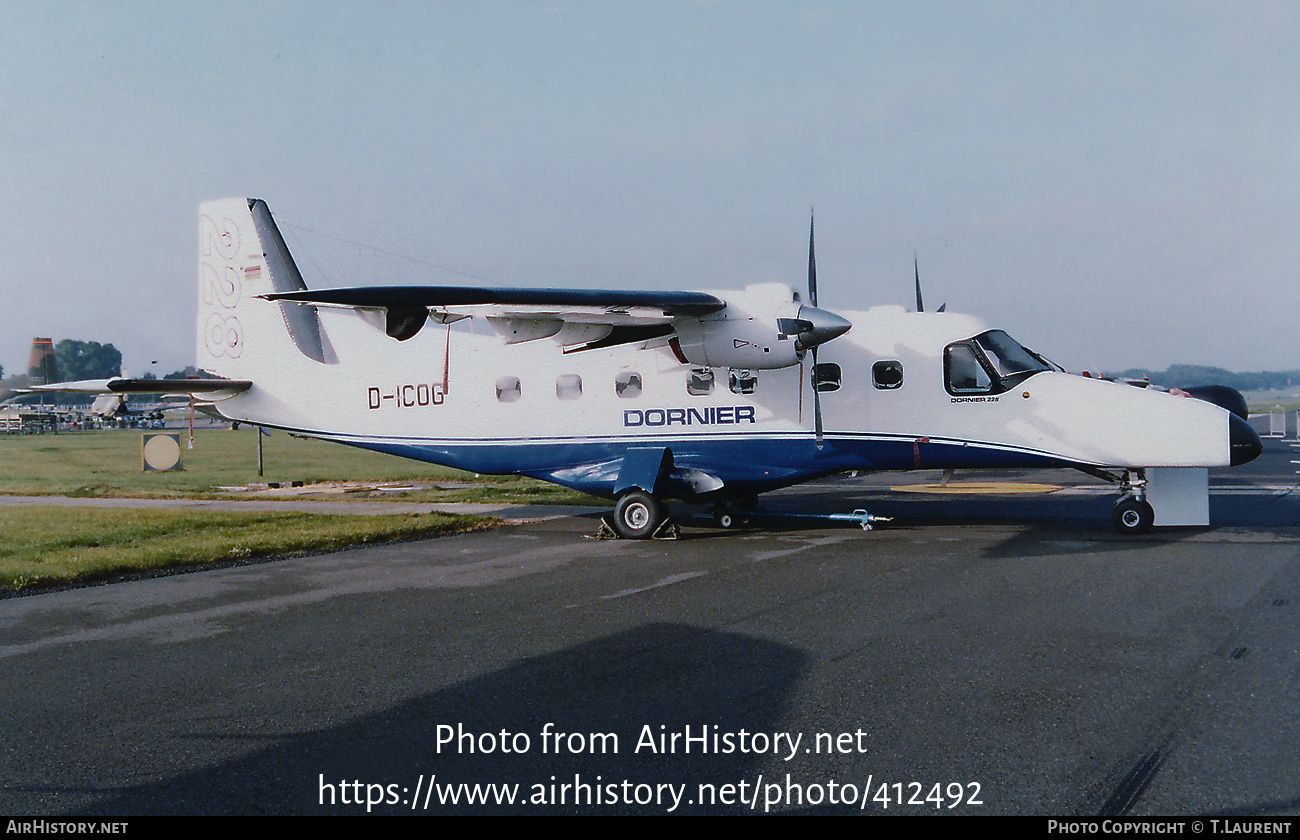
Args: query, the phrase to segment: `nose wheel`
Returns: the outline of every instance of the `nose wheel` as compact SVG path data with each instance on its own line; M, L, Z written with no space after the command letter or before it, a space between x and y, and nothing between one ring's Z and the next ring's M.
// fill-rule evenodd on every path
M1145 474L1143 470L1131 471L1126 470L1121 483L1122 496L1117 503L1112 516L1112 522L1118 533L1125 535L1137 535L1145 533L1150 530L1154 522L1154 511L1151 505L1145 500L1146 480Z
M1115 528L1120 534L1129 535L1137 535L1145 533L1152 527L1154 520L1154 512L1152 506L1144 500L1128 496L1117 503L1112 516L1112 521Z

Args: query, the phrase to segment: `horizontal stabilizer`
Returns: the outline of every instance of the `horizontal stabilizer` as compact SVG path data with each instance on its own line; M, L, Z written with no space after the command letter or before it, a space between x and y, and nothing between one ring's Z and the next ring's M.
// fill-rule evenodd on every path
M247 380L205 379L162 380L154 379L132 379L114 377L106 379L73 381L32 387L29 391L72 392L98 394L114 393L125 394L187 394L240 393L251 387L252 382Z
M314 304L366 308L450 307L459 306L514 306L584 308L609 311L636 308L660 310L666 316L698 316L719 312L727 306L725 301L707 293L683 291L603 290L543 288L494 288L459 286L373 286L296 291L263 295L264 299Z

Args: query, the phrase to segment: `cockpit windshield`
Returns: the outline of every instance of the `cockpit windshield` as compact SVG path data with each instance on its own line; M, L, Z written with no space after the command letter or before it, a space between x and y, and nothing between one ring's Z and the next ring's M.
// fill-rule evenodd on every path
M1027 372L1039 372L1053 369L1044 360L1022 346L1002 330L991 330L976 337L975 340L984 351L987 358L993 365L997 374L1003 378Z
M945 351L945 374L947 390L953 395L994 394L1004 392L1037 373L1056 369L1054 365L1021 345L1002 330L991 330L969 339L949 345Z

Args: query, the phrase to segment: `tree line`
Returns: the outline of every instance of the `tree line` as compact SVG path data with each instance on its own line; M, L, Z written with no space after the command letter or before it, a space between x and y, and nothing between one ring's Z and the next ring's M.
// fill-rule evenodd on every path
M1186 388L1207 385L1225 385L1242 392L1291 388L1300 381L1300 370L1248 372L1233 372L1218 367L1176 364L1161 372L1156 372L1144 369L1130 369L1117 374L1117 378L1147 379L1157 386Z
M0 365L0 399L7 397L14 390L28 387L33 384L102 379L110 378L122 375L122 354L112 343L64 339L53 345L53 354L33 354L39 357L30 359L28 369L22 373L4 379L4 368ZM51 394L46 401L61 404L68 402L85 402L85 395L67 394ZM187 371L179 370L165 375L164 379L184 379ZM156 379L156 375L147 371L139 378Z

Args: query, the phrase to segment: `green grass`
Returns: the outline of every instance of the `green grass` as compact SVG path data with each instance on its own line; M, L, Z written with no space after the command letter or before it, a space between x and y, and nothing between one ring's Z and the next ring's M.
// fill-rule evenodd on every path
M479 477L457 470L336 444L275 433L263 438L265 476L257 476L256 431L247 427L240 430L198 430L193 449L183 449L183 471L147 474L141 470L141 432L118 430L35 435L0 435L0 494L164 498L187 497L210 498L232 496L219 489L224 486L244 486L258 482L303 482L350 481L446 483L452 486L393 494L375 494L375 498L428 502L479 501L566 504L602 504L592 497L540 481L516 477ZM247 492L234 497L249 498Z
M121 430L34 435L0 435L0 494L138 498L268 498L262 494L220 490L262 482L322 482L443 483L448 486L391 493L330 494L328 498L436 502L600 504L599 500L564 488L525 478L476 476L456 470L277 432L263 438L265 476L257 477L256 431L247 427L238 431L198 430L193 449L183 449L184 471L144 473L141 468L141 432ZM492 519L436 514L354 515L200 511L189 509L101 509L46 506L0 508L0 590L20 590L85 582L177 566L210 564L336 548L348 545L440 535L487 527Z
M197 564L201 565L338 548L346 546L452 534L490 527L492 519L435 513L370 516L297 513L254 513L186 510L94 509L27 506L0 509L0 589L22 590L100 580L115 576Z
M1287 411L1300 409L1300 390L1293 389L1279 390L1251 391L1243 392L1243 396L1246 400L1251 414L1263 414L1280 408Z

